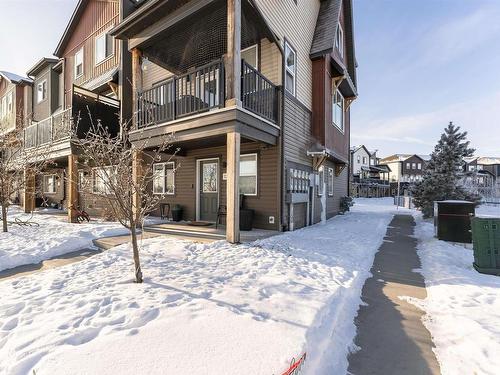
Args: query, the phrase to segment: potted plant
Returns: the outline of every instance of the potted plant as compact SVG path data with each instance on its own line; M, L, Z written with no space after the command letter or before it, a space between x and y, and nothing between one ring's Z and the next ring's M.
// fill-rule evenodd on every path
M178 222L182 220L183 213L183 209L181 205L177 204L175 204L172 209L172 220L176 222Z

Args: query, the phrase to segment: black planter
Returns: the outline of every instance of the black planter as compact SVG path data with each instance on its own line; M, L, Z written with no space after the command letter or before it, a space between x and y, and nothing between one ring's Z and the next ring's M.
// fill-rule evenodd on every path
M182 220L183 213L183 209L181 208L175 208L173 209L172 210L172 220L176 222L178 222Z
M240 209L240 230L247 231L251 231L253 227L254 210L250 209Z

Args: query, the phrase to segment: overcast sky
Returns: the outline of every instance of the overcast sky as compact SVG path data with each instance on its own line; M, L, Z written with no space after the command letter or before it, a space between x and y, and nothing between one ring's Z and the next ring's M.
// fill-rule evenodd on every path
M450 120L469 132L469 137L478 154L500 157L500 0L355 0L355 37L358 68L359 99L352 105L352 144L364 144L371 150L378 149L383 156L394 153L430 153L440 134ZM23 74L43 56L52 55L78 0L0 0L0 69Z

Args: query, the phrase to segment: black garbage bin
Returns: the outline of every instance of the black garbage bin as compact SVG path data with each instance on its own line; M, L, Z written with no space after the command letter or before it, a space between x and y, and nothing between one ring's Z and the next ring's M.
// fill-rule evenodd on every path
M467 201L449 200L444 201L437 201L434 205L434 215L435 231L436 237L440 240L461 243L472 243L471 220L475 214L475 203Z
M240 230L247 231L251 231L253 227L254 210L250 209L240 209Z
M172 208L171 212L172 214L172 220L176 222L178 222L182 220L183 213L183 209L182 206L176 205Z

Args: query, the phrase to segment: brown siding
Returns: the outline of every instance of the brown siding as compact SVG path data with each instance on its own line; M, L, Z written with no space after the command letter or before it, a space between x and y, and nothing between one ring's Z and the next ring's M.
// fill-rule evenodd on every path
M311 158L307 156L307 152L312 142L311 135L311 113L296 100L288 95L285 95L284 120L284 159L291 161L308 165L311 165Z
M257 143L242 143L241 148L241 153L258 153L258 196L245 196L245 208L255 209L254 227L277 230L279 226L279 202L278 198L279 192L278 176L275 172L279 170L278 161L278 148L265 146ZM175 158L177 170L175 180L175 195L167 197L164 201L171 204L179 204L184 207L183 220L196 220L196 163L197 159L214 158L219 158L220 180L219 205L226 205L226 181L222 181L222 174L226 172L224 167L226 160L226 146L218 147L192 150L187 152L186 156ZM269 224L269 216L275 216L275 224Z
M119 23L119 1L111 0L91 0L87 6L78 24L72 35L64 52L65 64L64 70L65 74L65 99L68 107L70 105L72 84L82 85L119 65L120 57L120 43L115 39L114 46L114 55L107 60L96 65L94 53L95 37L111 28ZM84 50L84 75L74 80L74 56L83 46Z
M143 89L145 90L149 89L154 85L158 83L167 79L173 75L171 72L150 61L147 65L147 70L143 72L142 76L143 80Z
M33 121L40 121L50 116L51 114L51 109L52 87L52 82L50 74L50 67L48 67L41 72L35 78L33 86ZM44 81L44 79L47 83L47 95L46 99L39 103L38 100L38 93L37 88L38 84Z

